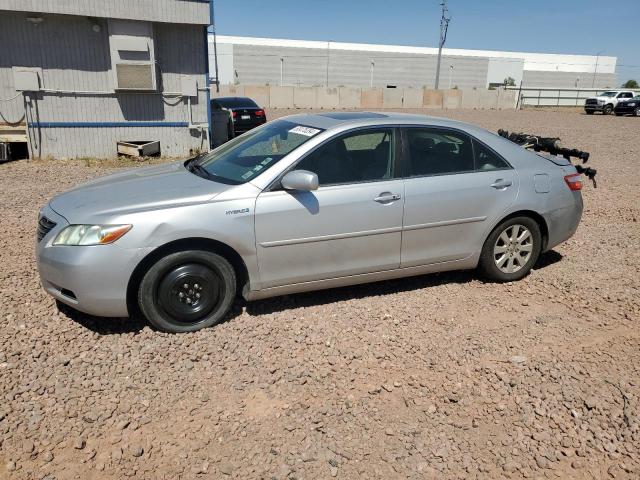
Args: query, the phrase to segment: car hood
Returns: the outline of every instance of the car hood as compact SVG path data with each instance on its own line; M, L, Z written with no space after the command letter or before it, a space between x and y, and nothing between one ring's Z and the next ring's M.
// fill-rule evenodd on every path
M231 187L230 186L205 179L188 171L182 161L168 164L132 169L90 181L54 197L50 202L50 207L57 213L63 216L71 223L96 222L101 221L108 217L144 211L156 210L206 202Z

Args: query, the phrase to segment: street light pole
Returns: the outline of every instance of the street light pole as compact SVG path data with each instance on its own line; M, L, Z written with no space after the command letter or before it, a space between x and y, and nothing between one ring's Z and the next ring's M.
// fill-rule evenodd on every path
M373 61L371 61L370 70L370 87L373 87L373 82L374 70L375 62Z
M326 70L326 87L329 88L329 65L330 45L330 41L327 41L327 51Z
M282 56L280 59L280 86L283 86L283 71L284 59Z
M447 32L449 23L451 19L448 15L448 10L446 0L442 0L441 4L442 10L440 25L440 35L439 48L437 60L436 76L435 81L435 89L437 90L439 87L440 67L441 63L442 49L446 41Z
M602 51L597 52L596 56L596 60L592 82L592 88L594 88L596 79L597 70L598 66L599 58L600 55L606 51L604 50L600 50Z
M452 75L454 68L454 66L452 65L450 65L449 78L449 84L448 88L450 91L452 84Z

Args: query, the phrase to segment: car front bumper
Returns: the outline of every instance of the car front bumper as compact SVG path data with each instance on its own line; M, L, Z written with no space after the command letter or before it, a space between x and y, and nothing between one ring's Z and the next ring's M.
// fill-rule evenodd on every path
M152 248L129 249L121 248L117 244L90 246L52 246L53 238L70 223L47 206L40 213L57 224L36 246L36 259L42 285L50 295L75 309L92 315L108 317L125 317L129 315L127 304L127 290L129 281L135 268Z
M617 106L614 110L615 113L629 114L633 114L638 107L637 103L636 105L632 106L625 105Z

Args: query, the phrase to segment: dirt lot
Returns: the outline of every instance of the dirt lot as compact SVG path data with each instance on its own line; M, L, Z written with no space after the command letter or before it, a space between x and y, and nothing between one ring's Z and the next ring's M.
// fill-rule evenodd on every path
M114 169L80 161L24 161L0 166L0 306L0 478L59 479L125 478L422 478L640 478L640 232L639 119L550 112L449 111L443 114L494 130L501 127L563 137L564 143L593 152L590 164L599 170L597 191L586 185L584 219L574 239L545 255L531 275L518 284L484 284L473 272L443 274L267 300L245 305L239 302L227 323L189 336L155 333L141 321L98 319L60 313L38 285L33 248L37 209L55 193Z

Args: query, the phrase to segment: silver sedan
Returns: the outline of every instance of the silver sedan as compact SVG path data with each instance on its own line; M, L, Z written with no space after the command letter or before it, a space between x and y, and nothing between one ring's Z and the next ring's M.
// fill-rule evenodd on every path
M291 116L268 123L208 153L189 160L127 171L92 181L53 198L40 212L37 243L38 266L43 286L54 298L80 311L100 316L129 316L140 312L158 329L173 332L193 331L221 322L239 294L249 301L266 297L449 270L478 268L486 278L502 282L519 280L529 273L541 253L572 237L582 215L581 180L574 167L563 158L539 156L479 127L444 119L411 115L354 112Z

